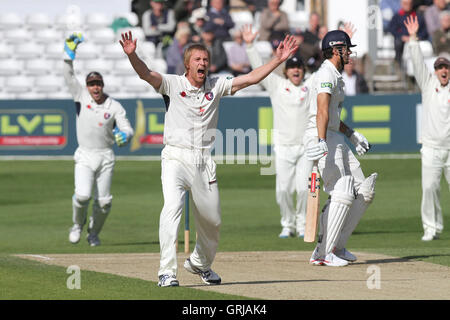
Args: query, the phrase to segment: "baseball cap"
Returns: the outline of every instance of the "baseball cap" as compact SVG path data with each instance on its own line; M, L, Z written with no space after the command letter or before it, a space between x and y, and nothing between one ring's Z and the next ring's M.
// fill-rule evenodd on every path
M448 67L450 67L450 62L447 58L443 57L438 57L435 62L434 65L434 69L437 69L439 66L444 65Z
M341 30L334 30L329 32L324 36L324 37L322 41L322 50L328 49L333 47L336 46L341 46L354 47L357 45L353 45L350 38L347 33Z
M300 56L293 56L287 60L285 65L285 69L294 68L304 68L304 63Z
M93 71L86 76L86 84L87 84L94 81L100 81L102 84L103 86L103 79L102 75L99 72Z

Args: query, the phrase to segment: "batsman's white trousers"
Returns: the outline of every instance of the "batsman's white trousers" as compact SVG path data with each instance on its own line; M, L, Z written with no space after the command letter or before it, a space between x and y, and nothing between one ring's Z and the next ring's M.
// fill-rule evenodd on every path
M318 168L321 174L323 190L327 193L331 195L338 180L344 176L352 176L354 179L354 187L357 191L361 184L365 179L360 163L356 158L351 150L348 146L343 135L328 129L326 141L328 149L328 154L320 159L318 163ZM357 209L366 210L367 207L361 206L352 206L358 204L354 202L349 211L349 214L344 222L343 227L338 233L337 240L338 243L342 242L346 243L349 235L342 235L342 230L345 229L347 224L351 224L356 226L357 223L362 216L364 212L356 212L355 208ZM324 240L319 244L319 251L325 252L325 248L321 246L326 246L327 236L326 232L328 220L328 211L330 207L329 204L325 209L320 218L319 241ZM317 136L306 135L304 140L306 146L317 144L318 140ZM342 145L342 159L336 159L336 148L338 144ZM341 241L342 236L347 238ZM356 218L358 221L352 221Z
M296 232L300 234L304 234L305 225L306 209L308 190L308 179L312 169L313 162L308 160L306 156L304 145L274 145L276 177L276 200L280 208L281 220L281 226L284 228L289 228L292 232ZM296 193L296 206L294 203L294 193Z
M93 196L102 206L105 204L110 204L112 200L112 196L110 192L115 161L114 153L112 149L107 149L89 150L78 147L74 155L75 165L74 173L75 191L75 197L80 198L89 199ZM74 223L77 223L86 219L85 217L73 217Z
M196 245L190 257L192 264L204 271L208 270L211 266L215 257L219 240L219 233L221 222L221 215L218 185L216 179L216 164L212 159L208 150L203 151L186 149L166 145L161 154L162 158L161 175L164 203L160 218L159 238L160 242L160 267L158 275L169 274L177 275L176 241L183 209L186 190L191 190L191 205L197 232L197 240Z
M450 150L438 149L426 146L422 146L421 151L422 179L422 191L421 214L423 229L434 234L443 232L443 216L440 201L440 185L442 174L443 172L450 189Z

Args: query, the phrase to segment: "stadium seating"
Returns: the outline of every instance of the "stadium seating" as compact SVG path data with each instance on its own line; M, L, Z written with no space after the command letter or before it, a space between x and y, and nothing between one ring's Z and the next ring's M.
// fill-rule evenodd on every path
M0 76L13 76L18 75L21 73L23 66L23 61L21 61L14 59L0 59Z
M13 56L13 46L11 45L6 44L2 42L0 42L0 59L5 59L14 57Z
M30 59L25 61L25 65L23 74L25 74L31 76L39 76L46 75L51 73L54 65L54 61L41 58L36 58L34 59Z
M17 94L20 93L25 93L31 91L33 87L33 81L31 77L24 76L18 75L19 76L14 76L6 78L5 85L6 91Z
M0 13L0 30L9 30L19 28L24 24L23 20L17 14L13 13Z

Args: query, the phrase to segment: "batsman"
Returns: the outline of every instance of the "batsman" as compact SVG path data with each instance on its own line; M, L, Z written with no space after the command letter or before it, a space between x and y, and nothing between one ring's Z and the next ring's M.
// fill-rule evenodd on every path
M330 195L322 211L319 222L319 231L317 245L310 259L311 264L337 267L346 265L358 259L346 249L347 242L367 208L374 198L377 173L373 173L369 177L365 178L359 162L345 142L345 135L353 143L358 154L362 155L370 149L370 145L363 135L353 130L340 120L345 86L341 73L345 64L349 63L353 45L348 34L341 30L334 30L327 33L322 41L322 49L325 60L318 71L314 75L312 87L313 93L310 105L309 119L304 138L308 160L317 161L322 180L323 190Z
M69 234L69 241L74 244L80 241L81 233L87 219L87 212L90 201L93 195L92 211L88 228L87 240L90 246L100 246L99 234L111 209L112 203L112 197L110 191L115 161L115 157L112 147L115 141L120 146L126 145L134 133L126 114L125 110L120 103L103 92L104 83L102 75L94 71L89 73L86 77L86 88L81 85L74 74L73 63L78 45L84 40L83 35L74 33L65 41L64 50L64 78L75 103L77 140L79 145L74 154L75 166L75 191L72 198L73 214L73 225Z

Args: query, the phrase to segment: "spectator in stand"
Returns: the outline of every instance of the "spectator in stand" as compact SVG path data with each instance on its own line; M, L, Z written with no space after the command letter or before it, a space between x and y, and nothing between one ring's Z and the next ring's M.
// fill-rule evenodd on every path
M208 17L206 14L207 12L205 8L198 8L193 11L191 16L189 20L191 31L191 41L197 43L201 42L201 34L206 22L210 19Z
M433 49L436 56L446 56L447 59L450 59L450 11L443 11L440 15L440 28L433 33L432 39Z
M224 41L232 40L228 31L236 25L233 21L231 16L228 11L224 6L224 0L210 0L210 7L207 12L208 20L206 24L208 28L213 30L215 38Z
M380 3L380 8L382 17L383 29L384 32L389 32L389 24L393 17L395 13L399 11L400 9L400 0L381 0Z
M320 26L320 16L317 12L312 12L310 15L309 20L309 24L308 28L304 31L303 35L305 44L306 43L314 46L316 45L320 42L319 35L318 37Z
M189 42L191 33L189 27L184 26L176 30L172 44L168 48L166 53L167 73L170 74L176 74L180 75L184 73L184 63L183 58L184 50L186 46Z
M194 0L177 0L174 6L173 11L174 9L175 18L177 22L184 21L188 21L190 16L192 15L194 8Z
M351 58L349 63L344 65L344 71L342 74L343 79L345 83L345 95L348 96L356 95L357 94L368 93L368 87L366 82L364 78L360 73L355 70L355 60Z
M218 73L226 71L228 67L227 60L226 52L224 48L221 40L215 37L215 30L212 25L206 24L201 34L202 41L201 42L209 51L211 56L210 57L210 64L209 71L212 75L212 73Z
M286 13L280 9L281 0L268 0L267 4L267 8L263 10L260 16L259 41L269 41L271 37L274 33L277 34L282 35L289 32L289 22L288 17ZM280 36L279 36L279 38L285 38Z
M299 49L297 53L302 59L305 63L307 71L310 73L314 72L319 68L323 61L320 48L319 43L311 44L310 42L306 42L306 37L305 33L298 30L296 30L293 34L299 47Z
M420 40L428 40L428 35L423 17L421 15L417 15L413 8L413 0L401 0L401 7L399 11L395 14L390 22L388 27L389 31L394 37L395 60L399 66L402 66L402 59L404 47L405 42L409 42L409 34L404 24L408 16L418 17L419 25L419 30L417 35Z
M176 22L174 13L173 9L165 8L164 4L164 0L150 0L150 4L151 8L143 13L142 18L142 28L146 37L146 40L152 42L156 45L161 42L164 36L171 36L175 31L176 26Z
M429 40L433 41L432 37L435 31L437 31L440 27L440 14L445 11L447 6L446 1L447 0L434 0L432 5L428 7L427 8L424 13L424 17L426 25L427 31L431 39Z
M235 29L232 35L234 41L227 52L228 66L234 76L236 76L249 73L251 69L249 60L247 54L246 50L246 46L244 42L241 30Z

